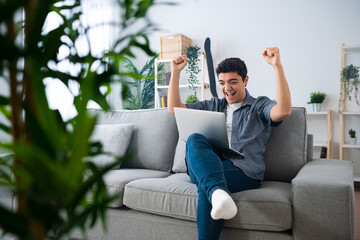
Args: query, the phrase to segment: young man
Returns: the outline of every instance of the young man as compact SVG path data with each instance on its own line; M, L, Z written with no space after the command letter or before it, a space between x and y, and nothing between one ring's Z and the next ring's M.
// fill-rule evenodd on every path
M172 72L168 97L168 111L173 114L173 107L189 108L212 111L224 112L226 116L226 122L230 146L244 156L228 156L223 152L216 151L216 146L211 146L205 137L199 134L193 134L188 138L186 148L186 161L191 181L197 185L198 190L197 222L199 239L218 239L225 220L233 218L237 212L237 207L229 194L235 192L257 188L263 179L265 168L264 156L267 142L271 133L272 127L276 126L291 113L291 96L280 59L279 48L265 48L262 55L269 64L273 66L276 77L276 92L277 104L266 97L253 98L245 88L249 80L245 63L238 58L227 58L219 64L216 70L219 81L219 86L224 96L222 99L214 98L192 104L183 104L180 99L179 88L179 79L181 70L187 65L187 56L179 56L172 61Z

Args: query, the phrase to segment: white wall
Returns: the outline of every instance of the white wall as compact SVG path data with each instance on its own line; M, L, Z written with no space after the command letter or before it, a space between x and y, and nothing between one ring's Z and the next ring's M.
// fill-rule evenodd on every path
M222 0L188 0L184 1L171 1L178 2L178 6L154 6L150 13L150 17L158 26L161 30L151 35L151 43L153 48L159 52L159 37L163 35L181 33L193 39L193 43L202 47L205 38L210 36L212 43L212 53L215 65L226 57L237 56L245 60L248 67L249 80L248 89L253 96L265 95L275 100L275 80L272 68L263 59L261 54L265 47L276 46L280 48L281 57L285 72L291 91L293 106L302 106L311 111L310 106L306 104L312 91L324 91L328 95L322 107L334 110L334 135L333 156L338 158L339 127L338 118L339 81L340 67L340 43L351 45L360 44L360 0ZM138 62L142 64L145 60L140 58Z
M159 52L159 39L162 35L181 33L193 39L193 43L202 47L205 38L210 36L212 43L212 53L215 65L226 57L237 56L245 60L248 67L250 79L247 87L253 96L265 95L275 100L275 80L273 70L263 59L261 54L265 47L276 46L280 48L281 56L292 95L293 106L305 106L311 111L310 106L306 104L312 91L324 91L328 95L322 107L332 109L334 114L333 143L333 157L338 158L339 127L338 116L339 82L340 62L340 44L345 43L349 45L360 44L360 0L216 0L158 0L162 2L177 2L177 6L160 5L152 7L150 14L151 20L156 23L161 30L154 33L150 37L152 48ZM310 129L321 139L325 138L323 129L316 126ZM142 67L149 58L139 53L139 57L135 62ZM360 132L359 119L354 123L349 123ZM359 150L355 150L355 157L360 158ZM360 65L359 54L354 61ZM119 97L119 89L115 93ZM1 87L5 82L0 82ZM208 92L206 97L211 97ZM322 125L322 121L317 125Z

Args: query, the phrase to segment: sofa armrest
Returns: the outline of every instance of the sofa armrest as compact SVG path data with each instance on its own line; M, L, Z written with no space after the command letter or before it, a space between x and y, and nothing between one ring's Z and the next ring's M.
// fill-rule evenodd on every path
M313 239L320 240L324 239L329 240L333 239L354 240L354 220L355 204L354 193L353 170L353 162L347 161L328 159L317 159L306 164L292 181L293 222L293 240L309 240Z

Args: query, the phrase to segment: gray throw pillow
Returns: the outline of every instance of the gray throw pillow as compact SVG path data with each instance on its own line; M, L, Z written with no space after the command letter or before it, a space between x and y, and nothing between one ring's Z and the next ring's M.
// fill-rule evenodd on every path
M176 147L174 159L173 164L172 171L176 173L186 173L187 171L187 167L185 161L185 156L186 142L185 142L180 139L179 139Z
M120 157L124 156L128 148L134 128L134 124L129 124L102 125L96 125L94 129L93 133L90 139L93 141L98 141L102 143L103 147L103 151L109 153L113 154L115 156L106 155L108 154L103 154L96 156L92 157L89 160L96 164L99 167L103 167L115 161L114 156ZM120 166L114 167L119 169Z

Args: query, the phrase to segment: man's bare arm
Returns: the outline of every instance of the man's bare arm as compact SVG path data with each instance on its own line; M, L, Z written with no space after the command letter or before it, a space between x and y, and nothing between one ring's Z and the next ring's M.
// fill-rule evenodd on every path
M291 114L292 108L291 98L290 91L288 85L280 59L279 49L275 47L276 48L268 48L263 52L263 56L268 63L273 66L275 72L276 78L276 94L277 104L273 106L270 112L270 116L272 121L276 122L280 121L284 119Z
M168 92L168 111L172 114L174 114L174 107L177 107L186 108L185 104L181 102L179 87L179 82L181 70L187 65L187 60L188 60L186 56L180 56L172 60L171 67L171 75L170 84Z

